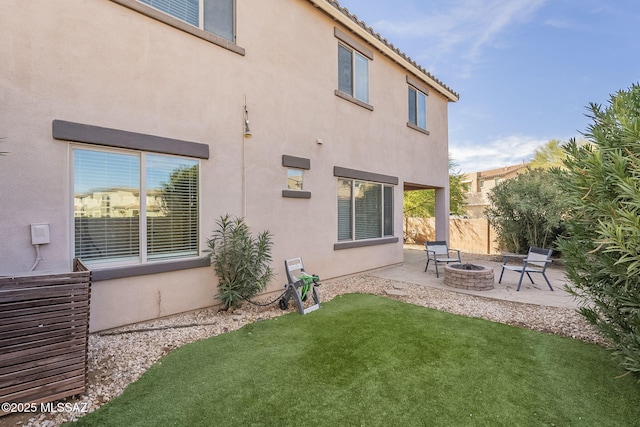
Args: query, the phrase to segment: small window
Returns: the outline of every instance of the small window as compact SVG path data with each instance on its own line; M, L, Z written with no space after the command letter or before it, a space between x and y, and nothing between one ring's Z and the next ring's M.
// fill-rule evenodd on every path
M289 168L291 169L287 169L287 190L303 190L303 170L299 169L293 169Z
M408 91L408 99L409 123L421 129L425 130L427 129L426 122L426 94L418 90L413 87L409 86Z
M235 41L235 0L137 0L161 11L182 21L233 42Z
M356 99L365 103L369 103L369 60L365 56L345 45L338 43L338 90Z

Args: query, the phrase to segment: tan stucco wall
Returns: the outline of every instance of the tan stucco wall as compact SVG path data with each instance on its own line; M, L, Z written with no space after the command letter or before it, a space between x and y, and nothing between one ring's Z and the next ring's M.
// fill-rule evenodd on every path
M443 195L448 183L447 140L447 99L433 89L428 96L428 136L407 127L407 72L376 50L370 65L370 111L337 97L337 39L333 36L335 22L304 0L245 0L237 3L237 44L247 51L244 57L107 0L11 0L2 5L6 13L0 15L2 66L0 72L0 149L11 153L0 159L1 202L0 207L0 275L28 271L36 255L30 242L29 223L50 223L51 243L43 246L39 271L70 269L72 246L70 143L52 139L51 122L58 119L209 144L211 158L201 161L201 248L215 226L214 221L225 212L245 217L254 231L270 230L274 236L273 258L277 276L269 289L280 289L284 280L283 259L302 255L308 270L329 278L402 262L402 185L406 182L441 188ZM97 330L211 305L215 288L212 269L203 268L93 283L91 329ZM395 231L399 243L336 251L337 207L334 165L399 177L394 191ZM286 169L280 165L284 154L311 159L311 169L304 174L304 188L312 193L311 199L284 199L280 193L286 188ZM244 96L254 137L243 138Z

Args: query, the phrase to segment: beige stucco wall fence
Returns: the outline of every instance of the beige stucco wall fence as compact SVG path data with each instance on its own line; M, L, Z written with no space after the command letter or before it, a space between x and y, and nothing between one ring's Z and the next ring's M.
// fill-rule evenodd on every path
M496 234L494 228L490 226L488 219L450 219L449 229L450 233L449 246L464 252L483 254L495 254L499 252L496 242ZM426 241L431 240L436 240L435 235L435 218L404 218L404 230L405 242L422 244Z

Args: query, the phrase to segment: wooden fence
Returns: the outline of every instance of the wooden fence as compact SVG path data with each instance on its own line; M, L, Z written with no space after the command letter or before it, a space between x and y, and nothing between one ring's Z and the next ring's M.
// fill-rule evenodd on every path
M87 379L87 360L91 274L79 260L74 260L74 272L48 275L28 275L16 277L0 277L0 403L32 403L36 405L86 392ZM0 410L0 416L7 414Z
M497 247L495 230L490 225L487 219L449 219L449 246L469 253L486 254L495 254L499 253L499 248ZM435 240L435 218L416 218L406 217L404 220L404 229L405 241L413 243L423 244L426 241Z

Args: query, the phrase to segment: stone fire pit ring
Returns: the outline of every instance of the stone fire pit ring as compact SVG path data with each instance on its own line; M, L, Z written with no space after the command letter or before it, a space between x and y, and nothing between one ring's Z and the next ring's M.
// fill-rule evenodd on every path
M485 266L465 263L445 264L445 270L444 281L445 285L460 289L486 291L494 288L494 270Z

